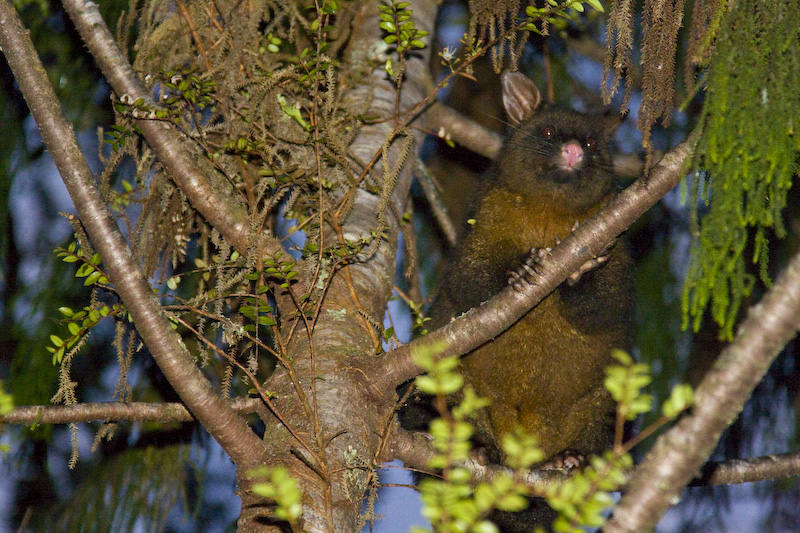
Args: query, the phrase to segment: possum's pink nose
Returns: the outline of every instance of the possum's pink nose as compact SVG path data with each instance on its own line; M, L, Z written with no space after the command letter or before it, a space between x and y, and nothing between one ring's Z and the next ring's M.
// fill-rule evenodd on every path
M575 169L581 166L584 156L584 150L577 142L572 141L563 145L561 151L561 155L563 162L564 169L570 170Z

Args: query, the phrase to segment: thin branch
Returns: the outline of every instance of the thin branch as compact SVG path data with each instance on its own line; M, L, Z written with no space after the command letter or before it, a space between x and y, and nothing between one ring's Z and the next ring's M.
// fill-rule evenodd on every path
M190 150L174 128L161 121L141 119L136 122L146 140L177 185L201 215L215 228L242 254L247 254L251 238L248 214L232 191L226 194L215 186L193 158ZM105 77L117 95L130 95L132 102L141 98L154 108L158 107L148 90L137 76L128 60L119 48L112 34L99 13L97 3L83 0L64 0L63 5ZM283 250L279 242L275 239L262 236L269 255Z
M76 141L71 125L66 119L27 32L9 0L0 0L0 45L41 133L42 138L56 165L78 212L80 219L107 269L108 276L129 312L139 333L160 368L185 404L235 462L246 465L254 463L264 449L263 444L242 418L231 409L227 401L217 395L173 330L161 306L102 198L90 170Z
M691 486L716 486L781 479L800 475L800 453L789 453L750 458L706 463L701 470L701 475L692 481ZM408 469L423 473L432 473L427 466L429 462L436 454L428 438L419 433L398 428L392 435L390 445L393 458L401 460ZM549 469L533 469L520 481L533 490L542 492L548 485L562 482L570 476L570 469L547 468ZM492 464L485 465L472 460L459 465L469 471L473 483L489 482L499 475L515 475L513 470L503 466ZM630 478L635 477L637 470L628 473ZM627 492L630 485L626 484L621 489Z
M432 447L428 438L419 433L398 428L392 436L391 449L396 459L400 459L405 465L413 470L425 473L433 473L427 467L428 462L438 453ZM564 481L569 477L567 469L533 469L521 480L525 485L538 492L544 492L547 486ZM473 483L489 482L498 475L506 474L516 477L512 469L495 464L481 464L472 459L458 465L470 472Z
M188 422L196 420L182 403L156 403L134 402L129 403L113 402L98 402L59 406L20 406L0 418L0 422L7 424L31 425L36 424L64 424L103 421L157 422L161 423ZM240 398L229 401L230 407L240 415L254 413L261 401L257 398Z
M443 203L432 177L430 176L426 167L421 161L417 160L416 165L416 173L418 181L426 197L429 206L436 220L450 247L456 246L458 238L458 233Z
M705 464L701 471L701 475L690 483L691 486L707 486L737 484L792 477L800 475L800 453L777 454L745 459L735 459L719 462L710 462Z
M665 511L679 498L680 494L712 452L723 430L736 419L755 386L759 383L774 359L789 340L795 336L798 326L797 317L800 313L800 254L796 254L773 286L756 306L750 307L746 320L742 323L732 344L723 351L712 369L703 380L696 392L693 411L660 437L637 470L626 493L605 530L609 532L636 532L653 529Z
M362 367L367 374L376 376L378 389L389 390L419 374L420 370L413 361L416 354L425 351L437 351L440 357L465 354L500 334L551 292L584 263L599 254L610 241L624 231L640 216L656 203L682 180L684 162L690 154L694 140L694 134L667 153L649 176L641 178L618 196L606 207L581 225L542 261L545 272L539 279L538 284L529 286L520 293L508 287L479 307L471 310L438 330L389 352L383 358L365 360Z

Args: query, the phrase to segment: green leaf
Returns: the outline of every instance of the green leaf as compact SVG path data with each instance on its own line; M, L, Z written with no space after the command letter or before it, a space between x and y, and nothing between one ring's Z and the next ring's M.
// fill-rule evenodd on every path
M83 285L85 286L89 286L95 284L102 276L102 272L98 271L94 271L85 279Z
M93 271L94 271L94 267L89 264L85 263L80 266L76 272L75 277L84 277L88 275Z
M65 346L61 346L54 354L53 359L53 364L59 364L62 362L65 351Z
M691 386L687 384L679 384L672 388L670 398L665 401L662 408L664 416L672 419L693 404L693 390Z
M440 382L440 387L438 392L446 395L454 393L458 391L462 387L463 383L463 376L456 374L448 374L450 375L443 376Z
M427 375L423 375L417 377L415 381L417 387L423 392L430 395L436 395L438 390L437 383L434 379Z
M604 13L604 8L600 0L586 0L587 5L588 4L594 9L599 12Z

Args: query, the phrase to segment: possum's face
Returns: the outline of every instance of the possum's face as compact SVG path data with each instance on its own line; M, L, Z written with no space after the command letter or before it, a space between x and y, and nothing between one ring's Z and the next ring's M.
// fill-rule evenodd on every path
M608 145L618 119L602 115L588 115L564 108L545 106L518 127L506 144L499 164L504 185L525 194L541 195L579 210L589 208L606 199L614 190L614 179Z

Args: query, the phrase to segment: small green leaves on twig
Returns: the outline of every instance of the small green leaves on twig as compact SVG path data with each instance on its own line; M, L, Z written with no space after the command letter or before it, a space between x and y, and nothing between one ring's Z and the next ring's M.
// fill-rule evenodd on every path
M416 48L421 49L425 47L425 43L420 38L427 36L429 32L415 28L413 19L411 21L412 10L407 8L410 6L410 2L399 2L392 0L390 4L380 6L380 27L389 34L384 38L384 42L391 45L395 43L397 52L402 55L411 48Z
M549 505L560 514L552 526L555 531L565 533L583 533L586 527L599 528L607 521L602 513L614 503L610 493L617 491L627 482L625 472L632 467L633 461L629 454L617 455L609 449L603 457L595 456L591 457L589 466L582 469L563 482L549 486L546 497Z
M578 22L580 14L585 12L585 8L584 3L596 11L603 13L604 9L602 3L598 0L570 0L560 3L556 0L547 0L547 5L540 8L533 6L528 6L525 11L526 15L525 24L522 28L540 35L547 34L547 29L550 25L559 31L565 30L571 22ZM537 26L537 22L542 24L542 28Z
M53 356L53 364L60 364L66 351L71 349L86 337L91 329L97 325L103 318L124 313L124 308L117 303L111 309L106 305L102 304L98 308L87 306L80 311L75 312L69 307L64 306L58 309L65 318L69 335L63 339L59 336L54 334L49 335L52 345L46 348Z
M620 350L615 350L611 355L622 364L610 366L605 369L606 377L604 383L618 405L618 412L624 420L633 420L639 415L650 411L653 399L650 395L642 393L642 389L652 382L649 365L641 363L635 364L629 354Z
M679 414L687 409L692 405L694 400L692 387L687 384L679 384L672 388L670 397L666 400L662 406L662 411L664 416L670 419L676 418Z
M611 355L622 364L609 366L605 370L607 376L604 382L605 386L617 403L617 425L615 439L615 449L619 454L630 449L656 431L662 426L690 407L693 402L693 390L689 384L679 384L673 388L670 396L663 404L662 409L663 415L623 445L622 440L624 423L635 419L640 415L651 412L653 402L652 396L641 391L652 381L650 365L639 363L635 363L629 354L620 350L615 350Z
M265 267L264 272L270 276L278 280L281 288L288 289L292 280L298 276L298 272L294 268L296 263L292 259L281 261L282 253L278 253L274 258L267 258L264 262Z

